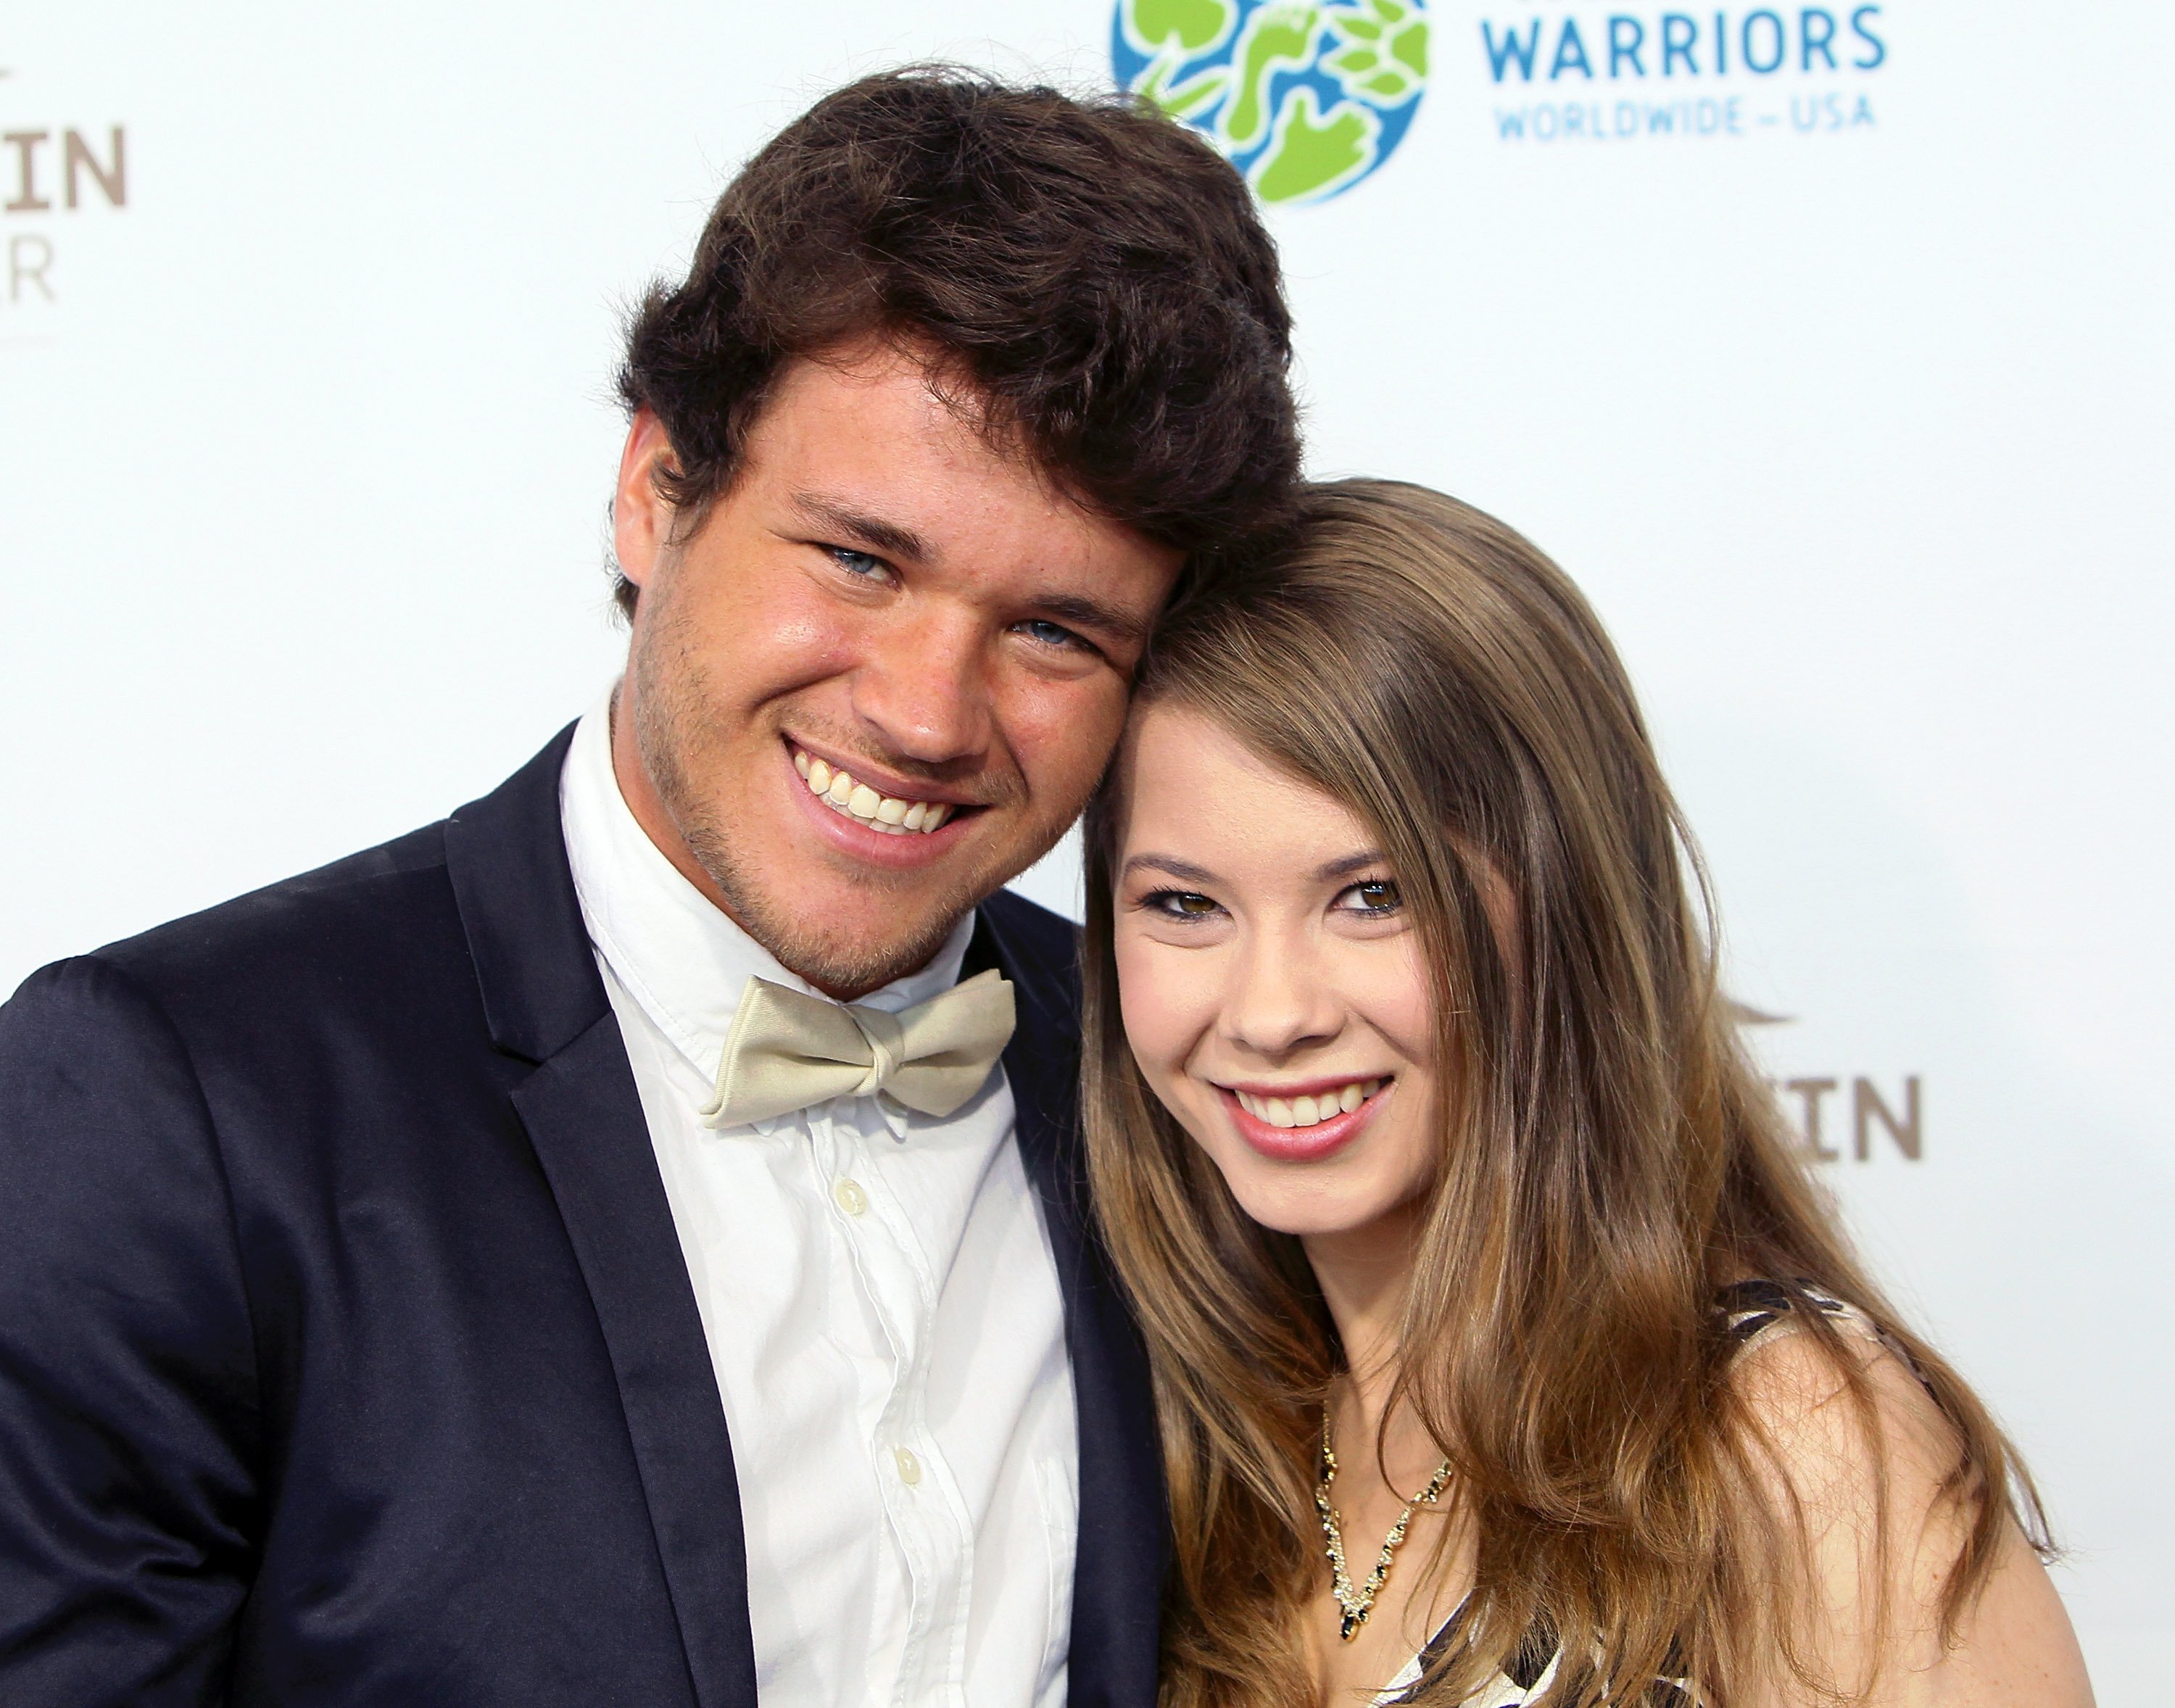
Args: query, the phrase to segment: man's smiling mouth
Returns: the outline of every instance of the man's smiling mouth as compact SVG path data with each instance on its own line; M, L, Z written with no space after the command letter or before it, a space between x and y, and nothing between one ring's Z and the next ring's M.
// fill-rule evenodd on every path
M812 795L841 816L880 833L896 835L926 835L937 830L959 810L955 804L904 799L884 794L844 771L793 746L793 764Z

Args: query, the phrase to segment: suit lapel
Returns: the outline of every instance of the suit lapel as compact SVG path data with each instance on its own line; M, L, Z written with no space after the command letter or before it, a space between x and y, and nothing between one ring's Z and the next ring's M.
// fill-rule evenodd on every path
M1167 1512L1146 1351L1092 1223L1076 1109L1080 1027L1075 968L1035 955L1024 934L1007 929L1006 914L1019 904L1001 894L983 905L966 971L998 965L1017 986L1019 1022L1003 1058L1017 1111L1018 1141L1027 1171L1042 1201L1064 1298L1078 1425L1080 1531L1076 1566L1068 1681L1068 1708L1153 1708L1157 1694L1161 1592L1169 1555Z
M745 1542L730 1438L703 1331L623 1044L594 964L566 858L557 792L571 728L493 794L458 813L445 825L447 862L495 1044L535 1068L512 1094L569 1234L611 1361L699 1708L756 1708L756 1670L747 1614ZM1074 1108L1080 1039L1076 973L1070 955L1052 961L1040 930L1020 924L1028 905L1001 893L982 907L968 966L999 966L1017 987L1020 1022L1005 1056L1023 1163L1043 1204L1063 1294L1078 1422L1080 1520L1068 1680L1070 1708L1154 1708L1167 1521L1146 1353L1092 1227Z
M747 1613L745 1542L730 1438L702 1325L624 1045L595 968L567 860L558 814L558 781L571 730L492 795L456 814L446 827L447 859L494 1041L502 1052L536 1065L512 1095L555 1199L588 1288L611 1361L698 1708L756 1708L756 1671Z

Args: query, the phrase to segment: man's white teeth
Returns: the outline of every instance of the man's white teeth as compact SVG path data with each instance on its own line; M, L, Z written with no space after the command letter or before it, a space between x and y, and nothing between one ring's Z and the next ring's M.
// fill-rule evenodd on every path
M1341 1090L1288 1099L1235 1091L1234 1094L1247 1113L1280 1130L1311 1126L1355 1109L1379 1091L1386 1082L1380 1078L1346 1084Z
M795 749L793 763L811 793L836 810L880 832L891 834L929 833L941 827L955 810L949 804L906 800L882 795L843 770L834 771L827 762Z

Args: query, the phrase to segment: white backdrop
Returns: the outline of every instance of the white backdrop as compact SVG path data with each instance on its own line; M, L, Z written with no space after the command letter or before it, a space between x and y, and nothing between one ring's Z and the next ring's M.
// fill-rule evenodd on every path
M1780 1021L1759 1034L1795 1109L1817 1104L1832 1179L1878 1264L2009 1423L2039 1472L2073 1558L2060 1573L2106 1704L2154 1702L2175 1628L2167 1323L2175 1314L2164 1045L2175 916L2167 892L2175 427L2168 312L2175 18L2158 0L1894 0L1869 10L1882 63L1732 72L1680 86L1607 77L1604 6L1435 0L1429 84L1403 146L1372 176L1327 203L1273 209L1298 310L1313 468L1421 479L1494 510L1535 537L1589 588L1629 657L1719 882L1738 995ZM0 989L38 965L396 833L483 791L586 706L615 666L601 540L621 425L609 397L621 311L648 276L681 266L709 201L738 160L826 86L864 69L936 55L1092 87L1110 79L1109 0L833 0L796 5L136 6L82 0L0 17ZM1696 95L1738 102L1736 127L1657 134L1649 106ZM1493 77L1487 41L1543 26L1534 83ZM1597 77L1544 75L1565 18L1581 22ZM1026 886L1071 908L1077 871L1060 853ZM1658 38L1661 6L1621 8Z

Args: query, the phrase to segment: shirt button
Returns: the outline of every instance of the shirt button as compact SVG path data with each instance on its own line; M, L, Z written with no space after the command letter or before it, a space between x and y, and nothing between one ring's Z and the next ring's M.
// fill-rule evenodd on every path
M864 1215L869 1206L868 1196L864 1188L852 1178L840 1178L834 1186L834 1198L839 1207L850 1216L857 1217Z
M895 1462L898 1473L902 1483L910 1487L917 1485L920 1480L922 1473L918 1458L909 1449L900 1447L895 1450Z

